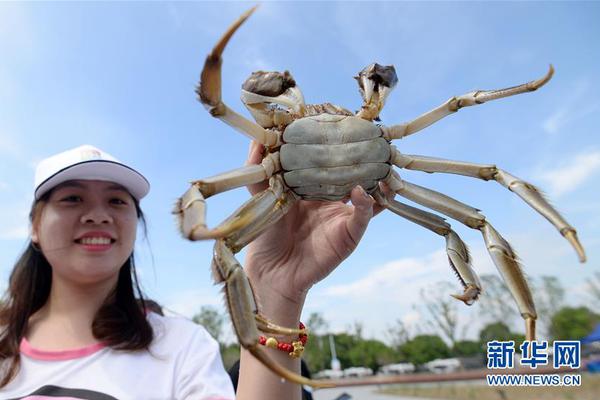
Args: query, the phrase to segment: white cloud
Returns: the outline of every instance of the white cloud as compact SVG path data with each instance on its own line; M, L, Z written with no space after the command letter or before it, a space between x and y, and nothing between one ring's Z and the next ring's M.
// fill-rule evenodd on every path
M211 296L208 291L204 289L199 289L197 290L190 290L178 293L172 298L164 303L164 307L168 310L184 316L190 318L200 311L201 307L208 305L217 307L221 313L225 313L222 296Z
M0 239L5 240L18 240L27 238L29 235L29 229L27 225L19 225L15 226L12 226L0 231Z
M352 283L331 286L325 290L325 295L336 297L348 297L355 299L387 296L390 300L395 302L405 300L409 297L404 288L409 287L413 292L418 283L431 282L432 275L443 270L448 270L445 250L440 250L420 258L408 258L392 261L372 270L368 275ZM419 297L417 291L414 296ZM397 290L402 287L401 291Z
M600 151L586 151L577 155L568 162L564 163L553 169L547 169L543 172L538 173L539 179L545 182L544 186L549 188L550 196L555 197L574 191L600 170Z

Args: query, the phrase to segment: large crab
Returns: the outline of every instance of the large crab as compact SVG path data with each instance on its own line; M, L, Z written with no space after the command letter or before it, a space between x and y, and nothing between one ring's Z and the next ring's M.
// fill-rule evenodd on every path
M444 237L450 265L463 287L463 294L452 295L470 306L482 292L480 282L470 265L470 257L465 244L444 219L437 215L402 203L383 193L379 183L385 183L394 193L447 216L481 232L492 259L515 299L526 326L526 339L534 340L536 313L530 290L511 247L478 210L441 193L403 180L393 166L419 171L458 174L485 180L494 180L519 196L552 223L574 247L581 262L585 262L585 254L574 230L532 185L491 164L477 164L401 153L391 142L412 134L465 107L538 89L550 80L553 74L552 65L544 78L506 89L477 91L451 98L441 105L409 122L391 126L375 124L388 96L398 81L394 67L371 64L356 76L363 101L362 107L356 114L333 104L305 104L302 94L289 72L253 72L243 85L241 99L257 122L252 122L230 109L221 99L221 56L230 38L253 12L253 8L240 17L224 34L206 59L197 93L210 114L263 145L266 150L262 164L248 166L195 182L179 200L176 209L183 235L190 240L216 239L212 269L218 282L224 282L228 308L239 343L275 373L294 382L319 386L324 385L317 381L309 381L275 364L258 345L260 331L282 334L298 334L299 330L277 326L260 314L246 275L234 255L287 212L295 202L303 200L336 201L346 199L354 186L361 185L383 207ZM254 196L217 227L210 229L205 224L206 198L222 192L269 179L269 188Z

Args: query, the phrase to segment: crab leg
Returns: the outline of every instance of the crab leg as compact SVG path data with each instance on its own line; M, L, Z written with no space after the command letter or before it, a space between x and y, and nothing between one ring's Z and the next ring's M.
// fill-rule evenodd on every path
M464 289L463 295L452 294L452 296L468 305L472 305L481 292L481 283L475 272L471 266L471 259L466 245L456 233L452 230L450 225L442 218L436 215L420 209L404 204L393 199L387 199L379 190L373 193L374 199L382 206L388 209L396 214L428 229L446 238L446 250L451 267L459 279Z
M421 130L443 118L465 107L481 104L489 101L536 90L548 82L551 78L554 72L551 64L548 71L544 77L530 82L509 88L494 90L479 90L462 95L457 97L453 97L438 107L425 113L413 120L409 122L389 127L381 127L384 132L384 137L389 140L402 138Z
M392 162L401 168L422 171L431 173L436 172L458 174L485 180L494 180L519 196L557 228L561 235L567 239L577 252L580 262L586 262L585 252L577 237L576 230L552 207L535 186L514 176L492 164L487 165L414 155L403 155L395 147Z
M221 95L221 70L222 60L221 56L229 40L236 31L254 11L256 6L244 13L236 22L234 22L220 39L206 59L199 84L196 90L200 100L205 106L212 116L220 119L235 129L262 144L269 147L274 147L280 145L280 135L276 132L267 130L255 123L245 118L228 107L222 102Z
M510 245L486 220L484 216L474 208L443 194L402 180L396 172L392 172L384 181L394 192L417 203L433 209L458 221L474 229L478 229L482 232L488 251L493 261L507 285L513 297L526 324L526 340L535 340L535 321L537 317L531 293L515 254Z
M266 156L260 164L247 166L209 178L193 182L190 188L178 201L173 212L178 215L180 230L185 237L191 240L198 240L222 237L244 225L241 218L230 218L214 229L208 229L206 225L206 204L205 199L213 195L235 188L264 181L280 170L279 153L275 152ZM260 201L252 199L242 207L259 207Z
M269 357L259 345L259 329L265 332L285 335L304 334L304 330L282 327L270 321L259 313L256 300L249 281L239 262L235 258L234 253L251 241L270 225L282 217L296 201L292 193L284 189L282 178L277 177L270 180L270 187L263 192L269 194L264 196L258 194L254 196L256 208L267 210L261 213L254 213L252 207L243 207L233 216L248 220L248 224L237 232L225 238L217 240L214 247L212 267L214 280L218 283L224 283L226 302L239 343L270 370L288 381L315 387L329 387L332 383L309 380L280 366Z
M224 240L217 240L214 248L212 268L215 279L218 283L225 283L224 289L227 304L234 328L240 344L264 365L274 373L291 382L316 387L330 387L332 383L311 380L286 369L275 362L266 354L259 344L259 333L256 320L257 308L252 289L249 281L241 266L234 257L233 252L229 249Z

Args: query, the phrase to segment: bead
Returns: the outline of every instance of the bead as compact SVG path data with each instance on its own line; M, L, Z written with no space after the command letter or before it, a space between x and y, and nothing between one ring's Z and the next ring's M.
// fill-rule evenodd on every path
M265 343L267 347L273 348L277 348L278 343L276 339L272 337L270 337L266 339L266 343Z

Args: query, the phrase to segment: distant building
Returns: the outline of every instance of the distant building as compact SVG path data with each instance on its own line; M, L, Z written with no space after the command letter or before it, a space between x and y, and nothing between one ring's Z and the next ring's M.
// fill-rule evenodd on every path
M410 363L399 363L395 364L391 364L385 365L379 368L379 374L386 375L398 375L411 373L415 372L415 368L414 364Z
M343 370L345 371L343 371L345 377L360 377L369 376L373 375L373 371L371 368L363 367L351 367Z
M454 372L461 369L461 364L459 359L455 358L450 358L446 359L437 359L424 364L425 368L431 372L436 373L441 373L439 374L445 373Z

